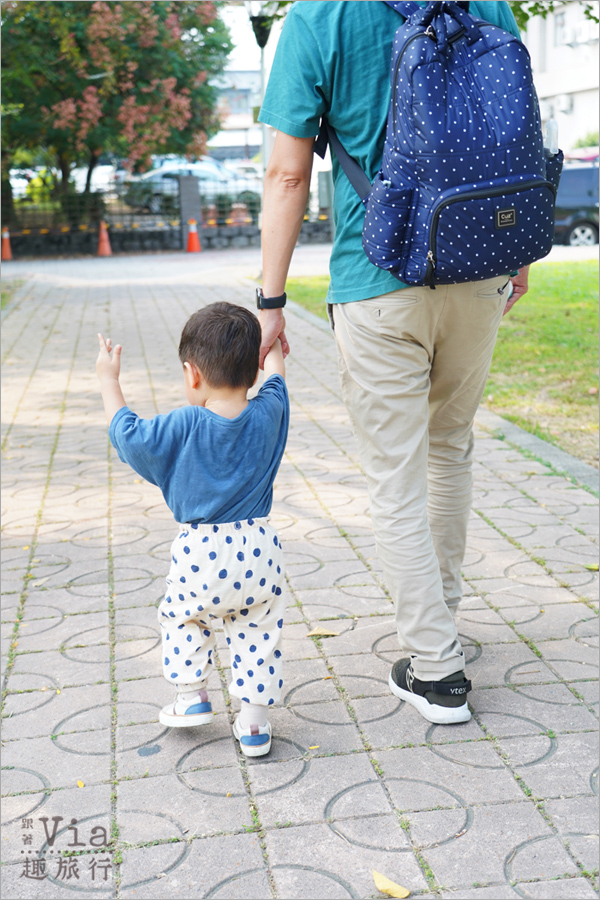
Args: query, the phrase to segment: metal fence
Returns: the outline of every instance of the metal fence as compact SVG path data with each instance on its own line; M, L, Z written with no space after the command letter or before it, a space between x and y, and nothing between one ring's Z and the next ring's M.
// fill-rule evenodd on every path
M107 223L113 249L117 251L162 250L185 249L187 241L187 224L190 219L196 220L202 235L202 246L211 249L260 244L259 224L262 201L262 180L235 176L217 179L185 175L178 176L158 170L143 178L107 183L104 189L85 193L72 190L65 194L38 181L31 190L20 191L13 201L11 210L2 210L2 223L8 228L19 255L44 255L94 253L100 222ZM313 192L306 211L302 240L316 241L330 238L329 210L323 210L321 190Z
M101 191L82 193L37 190L14 199L11 212L3 210L3 223L12 230L76 228L95 227L102 220L116 227L127 228L150 228L168 225L179 228L180 215L179 179L175 178L151 180L138 180L113 184ZM260 185L248 185L247 179L232 179L225 184L219 181L203 180L198 183L203 225L257 224L262 201Z

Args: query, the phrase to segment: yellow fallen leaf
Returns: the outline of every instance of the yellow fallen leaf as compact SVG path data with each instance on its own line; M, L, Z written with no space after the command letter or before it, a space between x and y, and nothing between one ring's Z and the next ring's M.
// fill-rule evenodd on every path
M599 566L598 562L593 564L586 564L585 568L591 571L599 571Z
M315 636L320 637L326 637L339 636L339 633L330 630L322 627L318 626L308 633L309 637Z
M227 792L226 795L226 797L230 797L232 796L231 792Z
M26 545L21 549L26 550L30 549L30 545Z
M62 693L61 692L60 689L57 689L56 692L58 694Z
M319 749L320 747L320 745L314 745L312 746L311 746L307 749L312 750Z
M403 887L393 882L381 874L373 870L372 872L375 884L378 890L390 897L397 898L406 898L410 896L410 891Z
M84 782L80 780L77 781L77 785L80 789L81 788L84 786Z

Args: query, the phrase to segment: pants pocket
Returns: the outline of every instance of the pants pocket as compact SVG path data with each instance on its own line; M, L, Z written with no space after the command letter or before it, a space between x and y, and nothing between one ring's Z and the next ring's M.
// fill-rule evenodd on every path
M477 290L476 295L478 299L499 300L502 298L506 301L508 300L510 291L510 278L507 276L501 276L498 278L488 280Z

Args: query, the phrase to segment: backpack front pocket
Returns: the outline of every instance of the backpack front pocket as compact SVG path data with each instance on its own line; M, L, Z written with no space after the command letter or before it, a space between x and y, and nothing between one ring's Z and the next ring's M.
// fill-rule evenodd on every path
M405 248L405 238L410 216L413 190L409 187L395 187L379 173L375 181L367 202L367 209L363 229L363 247L370 261L379 268L394 271L400 268L401 261Z
M441 197L434 207L429 232L429 249L424 280L426 284L449 284L489 279L515 270L547 255L553 245L555 189L551 183L537 178L510 185L506 184L462 191Z

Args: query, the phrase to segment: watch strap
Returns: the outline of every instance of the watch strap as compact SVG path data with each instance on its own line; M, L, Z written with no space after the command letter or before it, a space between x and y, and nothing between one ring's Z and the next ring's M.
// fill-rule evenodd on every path
M281 296L265 298L260 287L257 291L257 305L258 309L277 309L282 308L286 305L287 295L285 291Z

